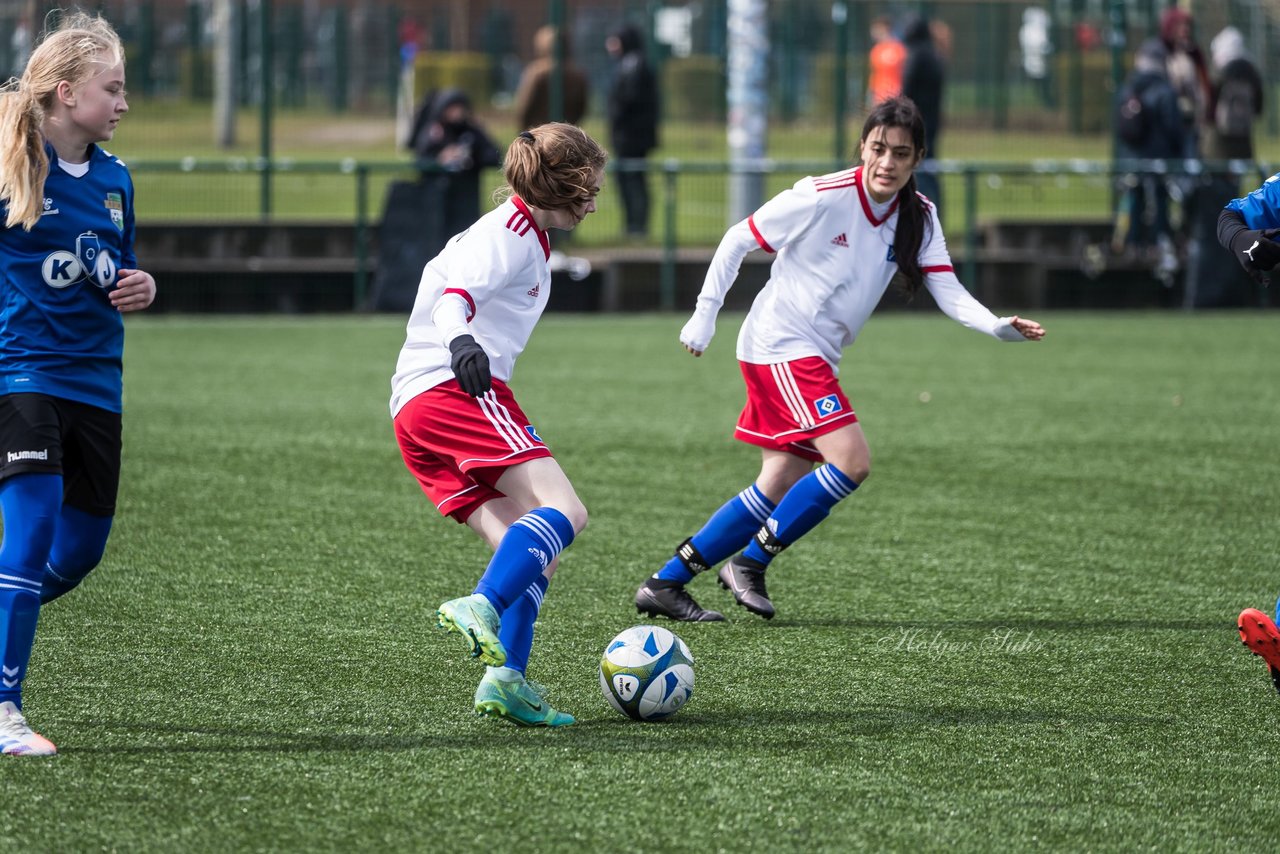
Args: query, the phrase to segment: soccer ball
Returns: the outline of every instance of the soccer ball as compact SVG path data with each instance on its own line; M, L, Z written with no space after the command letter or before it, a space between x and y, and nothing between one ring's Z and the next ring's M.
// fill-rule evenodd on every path
M687 645L669 630L661 627L646 625L626 629L609 642L602 656L599 669L601 689L608 703L620 713L637 720L658 721L671 717L688 702L694 687L693 658Z

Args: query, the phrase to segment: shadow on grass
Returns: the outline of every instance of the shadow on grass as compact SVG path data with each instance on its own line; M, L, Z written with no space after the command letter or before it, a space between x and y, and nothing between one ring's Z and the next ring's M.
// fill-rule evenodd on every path
M553 737L558 748L574 747L594 751L683 751L693 746L740 751L745 740L764 750L818 750L849 737L899 735L915 740L934 730L973 727L1028 727L1077 732L1094 727L1159 728L1177 723L1177 717L1112 713L1067 713L1047 710L945 705L922 707L863 704L837 709L779 709L775 714L756 711L685 711L667 722L641 723L611 715L582 719L569 729L519 728L494 721L479 723L476 731L446 735L412 734L401 735L303 734L244 729L176 726L117 721L68 721L87 734L94 731L115 731L152 736L146 745L61 746L61 754L120 756L156 753L227 754L272 754L392 752L426 750L473 751L493 748L543 750L549 745L544 739ZM181 743L192 737L204 739L203 743ZM166 735L180 743L167 742Z

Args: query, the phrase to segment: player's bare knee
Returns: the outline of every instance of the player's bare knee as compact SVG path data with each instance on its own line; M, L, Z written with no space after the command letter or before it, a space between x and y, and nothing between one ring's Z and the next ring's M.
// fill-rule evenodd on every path
M588 512L585 506L581 502L575 501L569 506L558 508L566 517L572 526L576 536L581 534L588 524Z

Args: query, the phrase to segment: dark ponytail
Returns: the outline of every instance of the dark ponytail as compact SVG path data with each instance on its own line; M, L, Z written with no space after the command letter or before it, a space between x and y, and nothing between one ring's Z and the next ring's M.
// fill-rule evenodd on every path
M898 216L894 238L894 252L901 278L901 286L909 297L914 297L924 283L924 275L919 262L919 253L930 224L930 218L923 202L917 192L916 178L914 173L898 195Z
M894 254L899 270L898 277L903 290L912 298L924 284L924 275L919 263L919 254L931 224L929 213L917 192L917 184L914 172L898 195L898 216L894 237ZM860 139L863 144L873 131L881 127L898 127L907 130L916 151L923 157L925 153L925 133L923 117L914 103L903 95L886 100L875 107L864 122Z

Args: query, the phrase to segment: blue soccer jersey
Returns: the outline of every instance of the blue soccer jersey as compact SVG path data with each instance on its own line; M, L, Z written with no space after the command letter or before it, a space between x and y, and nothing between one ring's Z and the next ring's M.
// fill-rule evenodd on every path
M78 178L58 166L53 146L45 145L51 165L44 187L42 215L33 230L0 227L0 393L34 392L74 400L116 412L121 411L123 339L123 323L119 311L111 304L107 293L116 286L119 269L136 269L132 181L125 164L96 145L91 146L87 172ZM0 224L7 211L0 201Z
M1280 174L1269 177L1259 188L1254 190L1245 197L1233 200L1226 205L1227 209L1239 211L1249 229L1267 229L1280 227Z

